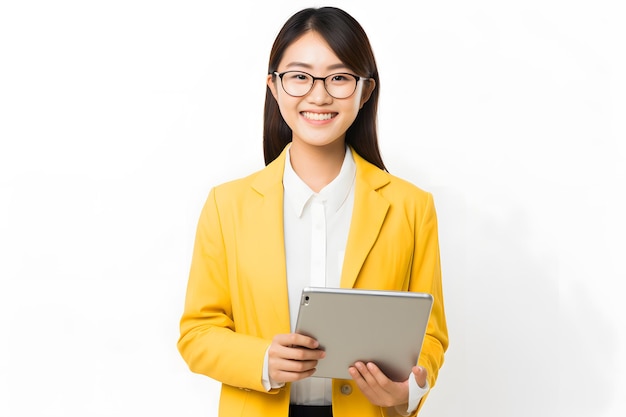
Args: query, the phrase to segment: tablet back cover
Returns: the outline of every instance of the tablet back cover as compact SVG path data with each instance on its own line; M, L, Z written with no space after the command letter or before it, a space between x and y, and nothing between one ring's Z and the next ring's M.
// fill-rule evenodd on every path
M347 369L357 361L374 362L393 381L405 381L410 374L412 367L417 363L431 310L433 299L430 294L398 291L390 291L326 288L309 288L303 290L295 332L313 337L320 342L320 348L326 351L326 357L318 363L314 377L351 379Z

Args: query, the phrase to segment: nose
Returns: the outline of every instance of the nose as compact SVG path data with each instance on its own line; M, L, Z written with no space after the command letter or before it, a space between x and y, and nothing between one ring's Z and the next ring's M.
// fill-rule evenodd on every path
M316 79L313 83L312 87L308 94L308 98L310 102L317 104L321 104L328 103L332 101L332 96L329 95L325 87L324 80Z

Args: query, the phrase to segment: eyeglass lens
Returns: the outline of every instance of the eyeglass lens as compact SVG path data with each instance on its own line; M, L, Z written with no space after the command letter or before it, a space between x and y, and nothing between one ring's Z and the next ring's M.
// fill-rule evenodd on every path
M347 98L353 94L357 85L357 80L353 75L342 73L332 74L324 78L324 85L329 95L335 98ZM302 72L290 71L283 74L281 79L283 87L288 94L298 97L306 95L312 88L314 84L314 78L310 74Z

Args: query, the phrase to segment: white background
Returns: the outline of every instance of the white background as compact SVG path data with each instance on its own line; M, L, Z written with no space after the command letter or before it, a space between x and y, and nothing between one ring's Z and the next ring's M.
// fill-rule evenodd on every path
M216 416L218 383L188 370L175 348L197 216L211 186L262 168L261 127L267 65L271 44L280 26L295 10L318 4L305 1L64 1L0 1L0 416ZM625 273L626 107L625 14L619 1L353 1L334 1L358 19L371 37L381 75L380 139L383 157L390 171L434 193L438 210L445 295L451 343L439 380L422 412L422 416L626 416L624 297L620 289Z

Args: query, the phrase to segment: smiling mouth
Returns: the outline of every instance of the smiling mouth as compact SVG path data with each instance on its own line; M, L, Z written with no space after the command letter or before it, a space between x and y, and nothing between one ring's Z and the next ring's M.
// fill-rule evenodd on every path
M329 120L333 118L338 114L336 113L323 113L305 112L301 112L304 118L312 120L319 121Z

